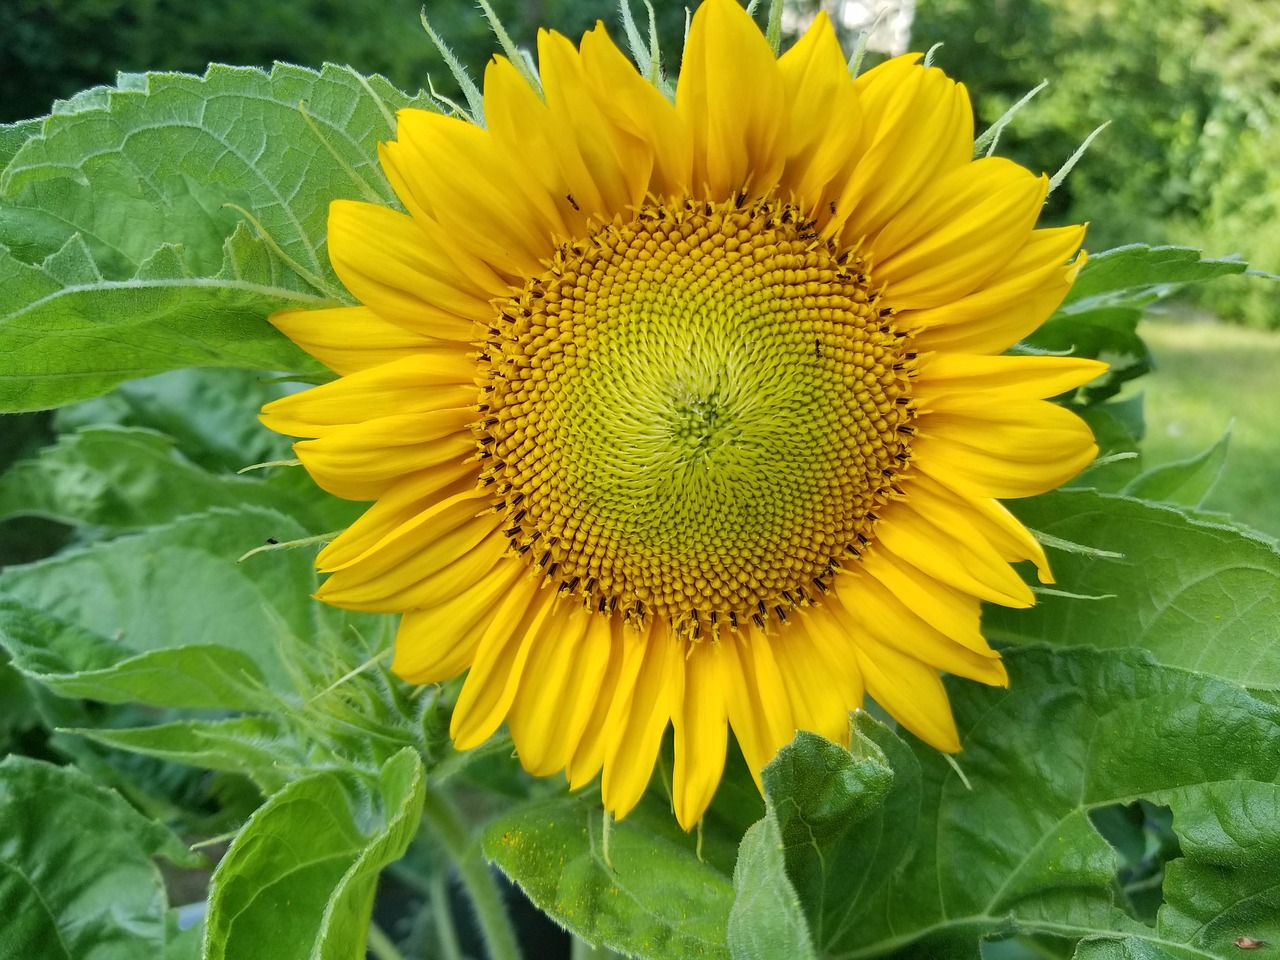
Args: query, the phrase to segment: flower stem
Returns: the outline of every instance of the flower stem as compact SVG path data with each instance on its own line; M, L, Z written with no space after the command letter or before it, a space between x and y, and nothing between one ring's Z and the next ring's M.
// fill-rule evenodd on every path
M476 913L481 933L491 960L520 960L520 953L512 926L506 912L499 889L478 846L455 808L439 792L428 789L425 798L423 815L434 836L439 840L456 869Z
M440 948L442 960L465 960L459 944L451 913L448 892L443 874L434 879L431 884L430 904Z
M371 922L368 929L367 940L367 950L378 960L404 960L403 956L396 947L393 942L381 928Z

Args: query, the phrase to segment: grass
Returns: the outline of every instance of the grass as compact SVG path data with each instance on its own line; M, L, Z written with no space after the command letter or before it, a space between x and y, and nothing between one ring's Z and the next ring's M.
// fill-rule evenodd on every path
M1157 318L1143 322L1140 331L1154 355L1158 369L1140 382L1145 394L1147 433L1144 449L1144 461L1151 466L1195 455L1216 442L1230 426L1232 433L1223 475L1203 506L1232 514L1235 518L1274 537L1280 534L1280 332L1243 328L1200 319Z

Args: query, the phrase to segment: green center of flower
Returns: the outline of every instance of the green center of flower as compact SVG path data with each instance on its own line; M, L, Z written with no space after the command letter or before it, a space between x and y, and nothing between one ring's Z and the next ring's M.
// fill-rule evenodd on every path
M894 479L909 459L913 359L908 336L893 329L856 257L833 250L793 208L774 202L747 207L691 202L642 208L631 222L605 225L586 238L563 246L547 270L501 307L481 364L487 369L481 432L482 482L492 489L513 547L571 593L603 612L664 616L693 638L778 617L827 590L838 566L870 542L877 509L895 494Z

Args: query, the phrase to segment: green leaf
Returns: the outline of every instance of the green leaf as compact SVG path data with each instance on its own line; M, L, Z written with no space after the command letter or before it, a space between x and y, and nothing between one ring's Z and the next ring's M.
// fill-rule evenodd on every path
M1110 365L1110 369L1098 379L1079 389L1076 394L1085 405L1094 405L1114 397L1125 383L1148 373L1153 366L1150 351L1137 332L1137 326L1142 316L1141 308L1126 306L1107 306L1089 309L1063 308L1026 340L1029 345L1044 352L1100 359Z
M1168 952L1147 941L1143 941L1127 938L1089 938L1081 941L1074 955L1075 960L1170 960L1180 955Z
M323 772L295 781L270 798L251 818L233 842L213 877L204 948L204 960L331 960L348 960L362 955L375 885L381 869L401 856L417 831L425 787L425 773L417 753L407 747L387 762L371 792L338 773Z
M1270 942L1280 936L1280 834L1273 825L1280 821L1280 712L1233 684L1156 664L1139 652L1055 651L1040 647L1009 652L1010 689L997 690L962 681L948 681L964 750L958 760L973 788L969 789L941 755L919 743L913 746L921 768L922 803L914 850L876 895L850 903L849 922L819 945L829 953L847 957L956 955L965 943L971 956L980 937L1018 932L1080 938L1117 933L1180 957L1227 957L1241 933ZM1090 823L1089 811L1141 797L1170 807L1183 856L1169 864L1157 925L1152 929L1130 916L1115 900L1116 853Z
M0 124L0 168L6 167L19 149L29 140L38 135L43 125L44 120L36 118L9 124Z
M7 753L11 735L39 725L39 716L34 698L21 672L14 666L4 650L0 648L0 752Z
M171 930L162 960L201 960L201 947L203 935L203 929L202 922L189 927Z
M1026 341L1031 346L1039 350L1100 359L1112 365L1107 375L1077 391L1084 404L1097 404L1114 396L1125 383L1151 371L1152 357L1136 329L1145 307L1185 285L1243 272L1248 267L1243 261L1227 259L1204 259L1197 249L1137 244L1108 250L1089 258L1060 309Z
M814 950L802 905L786 874L783 841L775 818L769 816L749 828L742 841L734 874L735 900L728 920L727 943L733 960L767 960L783 957L795 960L816 960L817 955Z
M1073 410L1085 420L1093 432L1100 451L1098 461L1085 468L1068 486L1080 488L1094 488L1111 492L1119 492L1142 472L1141 441L1145 435L1144 394L1138 393L1123 399L1116 399Z
M1142 305L1164 297L1182 285L1203 282L1224 276L1243 273L1248 266L1243 260L1204 258L1199 250L1187 247L1132 244L1091 255L1065 300L1064 308L1073 311L1086 307L1120 304Z
M119 89L98 88L61 105L33 137L29 125L11 131L0 142L13 155L0 177L0 282L9 294L0 321L0 350L7 358L7 375L0 380L0 409L23 410L59 405L99 394L123 380L187 366L229 366L323 374L321 368L264 322L275 308L318 305L346 298L324 255L327 204L340 197L396 202L376 162L376 143L394 134L394 111L412 101L381 79L331 65L320 72L278 64L269 74L257 69L214 66L203 77L169 74L124 77Z
M643 823L643 810L609 827L609 863L603 858L603 814L598 806L579 799L568 798L527 804L499 818L484 831L484 851L543 911L583 940L632 955L677 960L699 957L727 958L726 933L733 895L730 878L699 860L684 836L677 838ZM662 809L668 823L674 822L668 809Z
M1098 600L1042 594L1035 608L1016 611L988 606L983 621L990 637L1028 642L1044 641L1063 646L1085 645L1107 649L1139 646L1151 652L1160 662L1218 676L1258 690L1280 690L1280 555L1274 543L1235 528L1196 519L1174 508L1092 491L1071 490L1012 503L1017 516L1032 529L1066 543L1118 554L1115 558L1048 545L1058 589Z
M0 820L6 827L0 839L0 957L48 960L149 960L162 955L168 939L167 900L153 858L159 856L186 867L199 864L168 829L140 815L116 793L103 789L77 770L10 755L0 765Z
M54 421L60 433L69 433L81 428L111 425L151 429L173 439L178 451L194 463L212 472L234 472L252 464L292 457L288 440L262 427L257 416L262 405L287 393L283 385L266 382L264 375L250 371L219 369L189 369L169 372L124 383L109 394L58 410Z
M820 945L838 941L849 926L852 911L886 883L912 844L920 802L920 770L915 757L901 740L865 711L854 715L850 751L803 731L764 769L763 776L771 817L778 822L786 859L786 873L802 901L813 940Z
M21 514L45 516L69 524L82 524L127 530L165 523L215 507L234 507L250 504L305 517L308 511L298 498L258 478L210 474L191 463L175 451L172 440L147 430L101 427L63 436L57 444L42 451L37 459L19 462L0 476L0 518Z
M1229 428L1227 433L1214 445L1194 457L1154 467L1135 478L1123 491L1125 495L1139 499L1198 507L1209 497L1221 476L1225 465L1230 434Z
M56 621L78 628L79 633L68 640L61 655L74 666L81 662L67 649L84 641L86 633L111 640L124 656L191 646L217 646L237 651L253 662L272 688L291 691L292 687L281 651L281 643L335 631L340 616L309 598L317 586L310 551L281 550L258 554L237 565L236 557L270 538L286 541L307 535L294 519L254 506L233 511L216 510L132 535L65 552L49 560L0 572L0 592ZM115 662L97 662L89 668L115 667ZM100 644L85 657L101 658ZM165 662L180 667L181 655Z
M262 704L263 674L254 660L241 651L212 644L153 650L130 656L128 647L0 597L0 641L21 673L63 697L92 699L113 703L141 703L154 706L226 709L251 709Z
M244 715L222 720L188 720L130 729L74 729L66 731L108 746L198 768L245 774L267 795L282 789L291 777L301 776L313 758L287 722L278 716L268 715Z
M124 380L185 366L219 366L320 373L318 366L265 322L267 314L285 306L323 306L326 298L291 291L283 285L288 274L242 226L226 241L224 264L210 276L195 274L178 247L160 247L131 277L105 280L82 237L77 235L39 264L26 265L0 246L0 286L6 290L6 303L0 315L0 348L6 352L6 370L0 377L0 410L19 411L46 409L101 394Z
M880 733L880 724L860 711L854 720L852 748L847 750L814 734L803 731L771 761L762 774L766 795L780 825L784 842L789 846L824 842L878 811L891 787L893 774L883 751L872 737L871 732Z

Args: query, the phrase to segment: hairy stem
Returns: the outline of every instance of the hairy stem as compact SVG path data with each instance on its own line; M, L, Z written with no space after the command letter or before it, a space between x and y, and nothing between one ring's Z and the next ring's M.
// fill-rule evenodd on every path
M457 871L474 909L490 960L520 960L520 953L512 926L506 912L498 886L484 859L478 844L451 803L436 790L427 789L423 815L433 835L439 840Z

